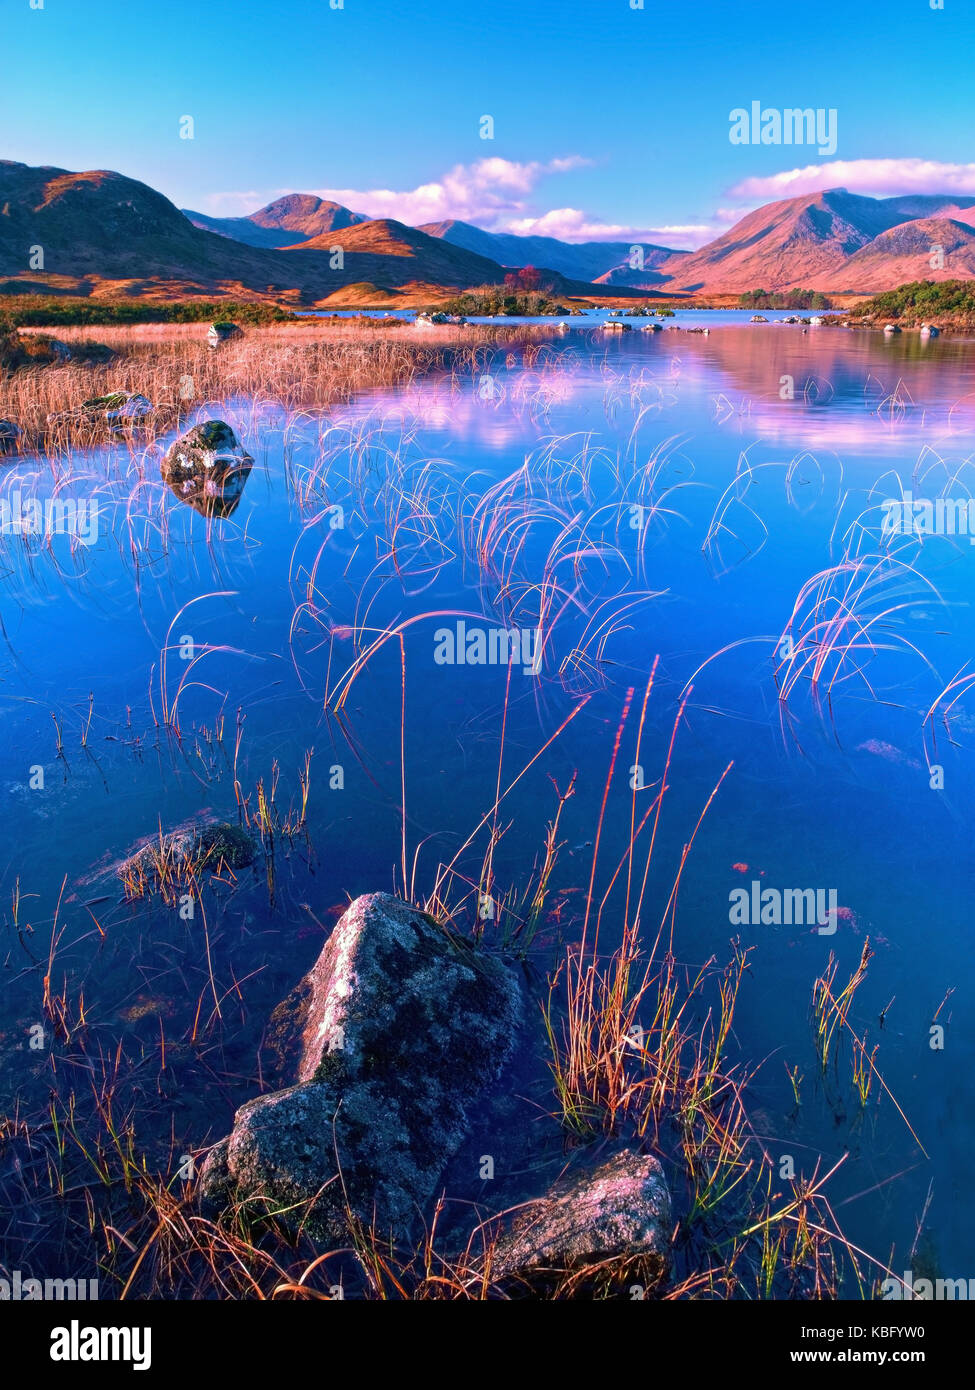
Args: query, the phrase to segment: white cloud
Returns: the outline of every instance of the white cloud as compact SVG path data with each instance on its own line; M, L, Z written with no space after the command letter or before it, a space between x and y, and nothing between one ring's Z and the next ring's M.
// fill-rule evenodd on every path
M318 189L316 194L377 218L391 218L412 225L449 219L460 219L496 230L503 219L520 215L527 211L526 201L546 175L563 173L583 167L590 162L579 156L569 156L544 162L534 161L523 163L496 157L487 157L469 165L457 164L436 180L408 190L335 188Z
M253 190L245 192L226 191L207 195L199 201L203 205L196 209L202 211L206 210L212 216L245 216L263 206L280 194L276 192L269 195Z
M551 210L541 215L508 219L503 225L495 225L492 230L509 232L521 235L540 235L553 237L569 242L610 240L683 247L690 245L696 246L713 235L711 226L700 224L684 224L649 227L627 223L608 223L592 218L582 210L566 207Z
M491 155L468 165L456 164L439 178L411 189L327 187L309 191L374 218L389 218L414 226L451 219L468 221L488 231L550 236L570 242L611 240L671 246L681 249L695 248L717 234L717 226L703 223L648 225L608 222L578 208L562 207L540 212L535 194L545 177L571 172L590 165L591 161L576 154L544 161L518 162ZM278 189L265 192L220 192L207 196L203 205L212 215L246 215L292 189Z
M878 196L898 196L912 194L952 194L975 196L975 163L961 164L910 158L906 159L884 159L838 160L797 168L767 177L756 177L743 180L730 190L731 196L759 200L771 200L807 194L833 187L845 187L848 191Z

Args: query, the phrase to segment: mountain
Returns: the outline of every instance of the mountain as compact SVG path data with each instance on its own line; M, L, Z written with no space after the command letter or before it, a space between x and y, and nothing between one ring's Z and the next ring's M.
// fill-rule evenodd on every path
M355 213L337 203L306 194L292 194L279 198L246 217L220 218L185 209L183 213L194 226L243 243L262 248L282 248L296 245L337 229L343 229L368 220L364 215Z
M40 278L62 288L70 281L93 279L149 287L153 281L179 282L200 289L226 283L257 288L266 293L291 288L286 262L268 258L268 254L194 228L169 200L145 184L111 171L72 172L52 167L36 167L0 160L0 273L13 277Z
M360 269L367 270L366 258L389 258L414 262L419 276L453 286L496 282L504 273L497 261L431 237L419 229L409 227L393 219L378 219L361 223L344 231L341 242L345 258L355 257ZM294 247L296 255L315 250L328 252L335 240L330 234L325 234ZM372 279L372 275L356 274L355 279Z
M210 219L214 223L247 223L248 235L271 235L287 245L258 246L195 224L165 197L141 182L108 170L79 172L0 160L0 292L37 291L172 298L219 295L263 299L294 305L427 303L457 291L502 281L510 266L534 263L559 296L610 299L640 298L643 288L668 293L734 294L755 288L871 293L915 280L975 277L975 202L951 194L874 199L835 189L776 202L752 212L713 242L691 253L644 246L645 269L630 269L629 248L615 242L571 246L552 238L487 233L461 222L434 224L431 231L387 219L370 220L310 195L288 195L245 219ZM937 247L943 251L944 266L930 266Z
M644 269L632 268L628 255L624 261L596 278L593 284L615 287L629 287L637 289L658 289L663 286L667 286L675 279L675 268L679 266L679 259L691 253L675 250L657 264L667 264L670 271L663 271L650 268L646 261Z
M391 303L390 296L428 302L475 285L500 282L506 273L503 265L393 221L358 222L324 232L286 250L258 248L195 226L166 198L144 184L112 171L73 172L0 160L0 275L8 277L0 288L8 292L35 290L174 298L219 295L270 299L299 307L341 302L349 285L358 287L348 297L356 302ZM294 235L296 223L323 216L322 207L286 198L268 217L292 221L287 235ZM561 294L584 293L591 287L553 277ZM336 267L335 246L343 249L343 265Z
M876 199L834 189L775 202L750 213L726 233L692 254L664 262L658 269L670 276L668 287L724 294L762 287L771 291L795 288L861 292L892 287L907 280L921 278L949 278L960 269L949 264L942 272L928 270L929 257L937 239L923 247L919 236L909 233L899 238L890 235L896 228L946 226L954 213L975 222L975 205L966 214L956 198L935 196ZM905 258L914 259L905 275ZM934 212L948 215L932 219Z
M975 226L953 219L940 217L917 219L900 224L882 233L851 257L836 275L837 286L854 287L859 292L877 292L919 279L939 281L975 277ZM931 266L932 250L940 246L944 260L943 267ZM971 214L975 220L975 208Z
M596 281L628 264L631 248L630 242L598 242L568 243L552 237L487 232L471 224L456 219L422 225L419 230L511 267L535 266L558 272L575 280ZM643 245L644 265L650 270L679 253L663 247Z
M340 238L347 270L353 282L385 280L388 284L390 274L426 284L454 288L467 288L483 284L497 284L503 280L506 270L498 261L392 219L376 219L344 229ZM545 266L544 282L563 295L586 294L593 289L590 284L569 279ZM326 234L293 247L289 254L299 258L310 251L329 252L336 242L335 235Z
M883 210L877 200L853 195L841 189L783 200L763 207L746 216L723 235L680 261L665 266L683 287L722 292L738 291L759 287L774 290L796 287L818 287L854 253L903 217L890 210Z

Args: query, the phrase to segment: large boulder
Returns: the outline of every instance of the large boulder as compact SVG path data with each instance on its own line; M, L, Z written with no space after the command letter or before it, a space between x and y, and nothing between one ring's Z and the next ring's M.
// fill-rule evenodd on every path
M280 1073L298 1083L251 1101L238 1111L231 1135L212 1150L201 1173L201 1193L210 1205L245 1199L254 1213L271 1213L323 1240L347 1237L347 1209L362 1222L385 1231L406 1231L433 1196L445 1164L466 1137L477 1103L509 1057L521 1017L520 982L504 964L444 929L424 913L388 894L369 894L354 901L336 925L315 966L272 1016L268 1039Z
M671 1199L662 1167L654 1156L624 1149L598 1168L580 1170L556 1183L544 1197L524 1205L508 1231L500 1237L492 1262L492 1277L534 1291L567 1283L586 1290L599 1272L613 1274L613 1264L625 1273L627 1286L638 1282L647 1292L658 1284L667 1271L672 1228Z
M235 512L254 461L242 446L230 426L219 420L211 420L196 425L171 445L162 462L161 471L163 480L177 498L207 516L227 517Z

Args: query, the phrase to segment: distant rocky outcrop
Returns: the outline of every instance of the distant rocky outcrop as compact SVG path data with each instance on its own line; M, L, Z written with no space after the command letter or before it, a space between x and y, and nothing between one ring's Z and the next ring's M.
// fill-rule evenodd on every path
M315 966L273 1014L268 1037L281 1079L295 1083L252 1100L238 1111L231 1134L211 1150L200 1176L204 1202L221 1208L230 1200L245 1200L254 1214L274 1214L282 1223L320 1238L348 1239L347 1214L384 1232L410 1229L435 1193L440 1174L469 1132L472 1112L509 1057L522 1014L520 981L500 960L475 949L405 902L382 892L357 898L337 923Z

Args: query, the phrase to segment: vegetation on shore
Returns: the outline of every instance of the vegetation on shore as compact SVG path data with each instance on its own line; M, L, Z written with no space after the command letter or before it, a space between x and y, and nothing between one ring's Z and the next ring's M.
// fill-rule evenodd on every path
M924 322L934 322L938 325L965 328L975 328L975 281L955 279L938 282L925 280L904 284L896 289L880 293L851 308L849 316L851 320L866 320L874 318L904 321L905 326L916 326Z
M571 313L570 307L562 300L553 298L550 293L539 289L522 290L506 285L485 285L468 290L437 306L443 312L460 315L493 316L528 316L565 315Z
M516 332L524 344L526 330L496 326L445 327L420 335L400 332L390 335L383 320L307 318L255 327L214 349L208 345L203 325L195 322L60 330L56 339L46 334L0 333L0 418L14 420L22 432L21 448L57 455L72 447L91 447L105 439L105 420L78 414L82 402L121 391L145 396L155 409L140 421L139 439L145 443L177 427L204 403L242 394L289 409L324 408L380 387L401 387L426 372L460 370L488 346L507 344Z
M754 289L743 293L739 297L739 307L743 309L802 310L824 310L834 307L831 298L819 291L797 289L781 292L769 292L763 289Z
M250 325L297 321L297 315L276 305L256 302L219 300L190 300L166 302L137 299L114 301L79 297L51 298L33 294L0 297L0 317L15 327L34 327L104 325L128 325L154 323L192 323L228 320Z

